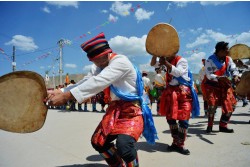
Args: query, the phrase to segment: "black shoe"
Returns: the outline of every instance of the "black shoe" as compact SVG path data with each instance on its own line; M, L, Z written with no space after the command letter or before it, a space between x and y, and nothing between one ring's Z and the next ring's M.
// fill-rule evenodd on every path
M177 151L182 154L185 155L190 155L190 151L189 150L184 148L185 147L178 147L178 150Z
M207 126L206 133L211 133L212 131L212 126Z
M243 106L241 107L244 107L248 105L248 103L243 103Z
M219 127L219 131L221 132L230 133L234 133L234 130L233 129L229 129L226 127Z
M169 152L178 151L178 146L176 144L172 144L172 145L167 147L167 151Z

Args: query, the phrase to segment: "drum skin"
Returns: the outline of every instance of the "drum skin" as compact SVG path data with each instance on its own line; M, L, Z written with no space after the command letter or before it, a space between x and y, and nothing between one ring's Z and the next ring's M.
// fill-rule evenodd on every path
M160 23L156 25L149 31L149 32L146 39L146 51L153 56L162 57L169 57L174 55L179 52L179 47L180 47L178 34L174 27L172 25L165 23Z
M250 58L250 49L247 45L243 44L237 44L233 46L229 49L229 56L234 60L239 59L243 59Z
M250 96L250 71L247 71L242 74L240 82L237 85L235 91L238 95L245 96Z
M47 96L47 92L44 80L40 75L34 72L28 71L20 71L16 72L13 72L0 77L0 99L1 103L0 108L0 129L7 131L21 133L28 133L36 131L40 129L44 124L46 117L48 108L43 101Z

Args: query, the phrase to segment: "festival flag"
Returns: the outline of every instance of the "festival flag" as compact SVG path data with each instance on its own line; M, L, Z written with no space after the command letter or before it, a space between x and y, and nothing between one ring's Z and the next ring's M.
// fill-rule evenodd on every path
M4 51L1 47L0 50L3 54L4 52Z

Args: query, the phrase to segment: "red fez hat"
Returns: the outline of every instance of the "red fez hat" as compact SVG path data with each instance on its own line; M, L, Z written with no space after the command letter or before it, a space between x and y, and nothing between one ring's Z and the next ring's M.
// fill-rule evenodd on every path
M81 43L81 48L86 52L89 59L91 61L96 58L100 57L107 54L108 53L112 53L112 49L109 46L108 42L105 38L105 36L103 32L102 32L95 37L87 41L82 44Z

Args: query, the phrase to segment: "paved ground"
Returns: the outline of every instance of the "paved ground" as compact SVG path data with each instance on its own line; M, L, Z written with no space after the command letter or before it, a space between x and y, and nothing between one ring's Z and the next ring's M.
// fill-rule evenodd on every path
M90 141L91 136L95 128L102 117L104 113L82 112L68 112L57 110L49 110L45 124L42 129L36 132L27 134L20 134L7 132L0 130L0 166L3 167L107 167L105 162L91 146ZM236 133L230 134L222 133L218 131L218 123L221 112L218 109L218 118L215 119L215 124L214 128L215 132L209 135L205 134L207 119L203 118L203 109L201 109L201 118L190 119L190 126L186 143L186 147L190 150L191 154L187 156L174 152L166 152L167 145L171 143L172 140L168 126L164 117L153 116L158 133L159 139L153 146L146 143L144 138L139 139L137 145L141 167L181 167L185 166L190 167L220 167L224 166L231 167L245 167L250 165L250 126L249 122L250 118L249 106L241 107L243 102L239 102L237 108L232 117L229 127L234 129ZM153 104L153 114L155 114L155 104ZM203 104L201 97L200 99L201 108Z

